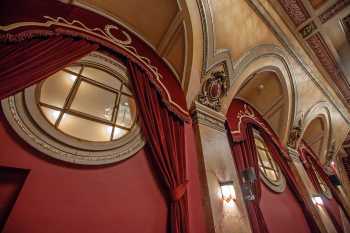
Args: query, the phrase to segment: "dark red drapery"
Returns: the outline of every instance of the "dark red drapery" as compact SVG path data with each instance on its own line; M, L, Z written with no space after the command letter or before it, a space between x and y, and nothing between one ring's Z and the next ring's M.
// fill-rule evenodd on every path
M253 233L269 233L261 210L259 205L261 197L261 190L259 174L258 159L254 140L253 131L252 127L246 127L247 133L246 131L247 138L243 141L232 144L232 148L235 159L236 166L239 174L250 167L254 168L257 178L256 182L254 182L253 191L255 195L255 200L246 202L247 211L249 215ZM239 180L242 186L242 179Z
M186 184L187 186L186 173L185 140L184 131L184 122L168 110L163 104L155 86L151 82L150 74L131 61L128 61L128 68L131 78L138 106L140 110L141 124L145 138L151 151L151 158L156 168L159 175L166 187L170 200L170 227L172 233L188 233L188 212L186 192Z
M284 154L285 152L281 146L277 137L259 114L248 105L242 101L235 99L230 108L235 108L232 115L228 116L228 127L230 131L229 136L231 143L232 152L239 174L244 170L250 167L254 168L257 175L257 179L254 183L253 191L254 191L256 198L254 201L247 201L246 204L253 232L254 233L264 233L268 231L262 212L259 205L261 194L258 160L257 153L254 140L253 129L259 131L270 151L272 156L280 168L286 179L288 185L298 201L302 209L310 229L314 233L320 233L320 230L312 215L310 208L306 199L299 189L296 181L287 161L288 156ZM242 178L240 175L240 181L242 185Z
M325 183L330 190L336 202L343 211L349 220L350 220L342 199L341 194L337 188L333 185L329 177L318 160L316 158L311 149L304 144L305 148L301 150L303 160L303 164L313 184L318 192L323 193L317 178L316 173L317 172L319 176ZM331 201L323 197L324 205L332 221L338 232L343 232L342 222L340 222L339 217L335 216L333 209L332 211Z
M9 43L9 42L0 43L0 100L20 91L33 84L52 75L71 63L77 60L98 48L98 45L89 42L83 39L77 39L69 37L59 36L54 36L47 38L42 38L30 39L18 42Z

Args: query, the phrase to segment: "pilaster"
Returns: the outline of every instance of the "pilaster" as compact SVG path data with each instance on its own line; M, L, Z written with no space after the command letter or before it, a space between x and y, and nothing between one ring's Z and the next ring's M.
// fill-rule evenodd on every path
M197 145L200 156L201 170L201 180L204 197L203 202L206 209L208 229L210 233L227 233L231 232L242 233L251 233L250 225L240 186L239 185L237 173L226 131L225 126L226 117L221 113L214 110L196 101L191 112L197 140ZM233 181L237 199L228 203L221 199L220 182Z

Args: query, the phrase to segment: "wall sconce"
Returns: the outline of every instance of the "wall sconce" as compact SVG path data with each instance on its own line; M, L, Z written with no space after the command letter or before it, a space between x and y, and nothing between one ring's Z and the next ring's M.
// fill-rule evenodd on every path
M313 205L314 204L318 206L322 206L323 205L323 201L320 195L313 195L312 198Z
M224 182L220 183L221 193L222 195L222 199L226 201L226 202L235 201L236 199L236 194L235 192L234 185L233 181L227 181L229 182Z
M256 179L256 175L255 171L253 167L249 167L249 168L242 171L241 173L243 182L242 187L242 191L244 199L250 201L255 200L255 195L253 192L253 188L254 182Z
M334 186L341 186L342 184L340 180L337 175L330 175L329 178L331 182Z

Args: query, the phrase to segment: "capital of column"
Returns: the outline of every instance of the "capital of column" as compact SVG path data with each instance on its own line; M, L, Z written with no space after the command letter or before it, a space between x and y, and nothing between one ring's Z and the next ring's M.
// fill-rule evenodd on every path
M299 152L295 149L291 147L287 146L287 148L290 158L295 162L299 163L301 162Z
M195 101L191 109L191 114L193 121L194 122L200 124L205 125L216 130L223 132L227 131L226 130L225 126L226 116L221 113L214 110L196 101Z

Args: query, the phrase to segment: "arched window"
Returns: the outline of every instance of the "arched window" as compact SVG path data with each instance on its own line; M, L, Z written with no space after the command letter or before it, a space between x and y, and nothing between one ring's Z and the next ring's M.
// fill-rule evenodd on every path
M41 82L28 88L21 93L3 100L2 105L6 116L11 125L20 136L32 146L50 156L66 161L83 164L104 164L119 161L132 155L144 145L137 122L137 110L126 67L117 61L101 53L94 52L75 63L54 74Z
M261 178L266 185L274 191L278 192L282 192L284 190L285 186L285 179L280 169L274 160L264 140L260 135L258 131L254 130L254 139L257 153L258 157L258 164L260 169L260 173L262 174Z

